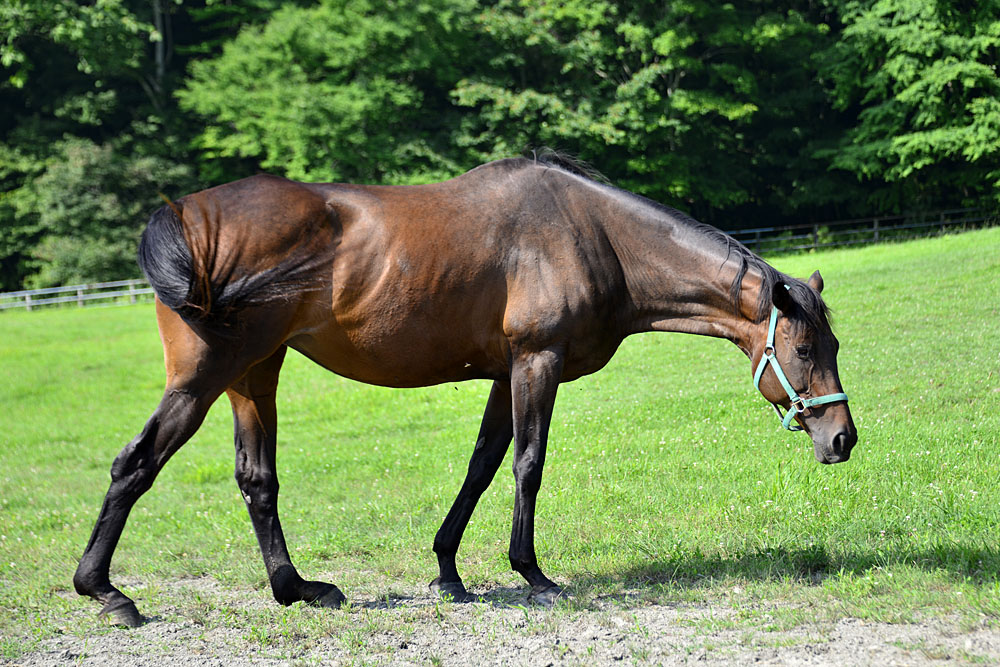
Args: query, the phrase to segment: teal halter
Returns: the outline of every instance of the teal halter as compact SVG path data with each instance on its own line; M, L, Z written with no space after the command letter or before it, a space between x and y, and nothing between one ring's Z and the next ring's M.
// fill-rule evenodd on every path
M791 409L783 416L777 404L772 404L782 422L782 426L791 431L799 431L804 430L799 426L791 424L795 416L802 413L813 406L841 401L848 401L847 393L835 393L808 399L802 398L793 388L782 369L775 354L775 331L779 311L777 307L773 307L770 318L767 339L763 354L754 374L754 385L759 391L759 384L767 363L771 363L775 374L790 399Z

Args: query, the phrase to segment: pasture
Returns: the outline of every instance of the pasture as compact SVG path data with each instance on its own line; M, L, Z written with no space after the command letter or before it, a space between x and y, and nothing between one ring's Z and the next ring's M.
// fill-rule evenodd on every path
M1000 227L935 239L775 258L777 268L802 278L820 268L840 344L840 372L860 434L851 461L833 467L816 464L808 436L783 431L771 408L752 387L750 362L729 342L675 334L648 334L630 338L605 370L559 388L536 524L537 555L548 573L574 597L550 610L520 608L527 590L507 562L513 485L508 462L481 501L459 551L459 568L470 591L524 619L520 632L536 636L612 608L639 619L643 610L682 603L720 611L694 621L694 634L706 637L724 627L759 636L848 618L904 625L944 616L957 632L1000 628ZM459 605L433 603L425 586L437 573L431 541L461 484L490 386L485 381L399 391L344 381L291 352L278 391L280 507L291 554L303 576L335 582L355 604L339 611L279 607L271 598L250 522L233 478L232 422L227 400L220 399L197 435L175 456L133 512L112 565L112 578L156 623L189 622L203 629L236 628L241 656L308 659L308 648L331 640L347 662L391 660L406 648L379 640L388 633L412 638L421 634L420 613L440 623ZM0 315L0 608L0 660L25 660L57 637L104 637L125 631L103 628L95 616L100 606L73 594L71 577L103 498L113 457L140 429L162 394L162 356L151 305L103 309L64 309ZM640 663L657 655L639 650L628 657ZM967 646L967 659L983 657Z

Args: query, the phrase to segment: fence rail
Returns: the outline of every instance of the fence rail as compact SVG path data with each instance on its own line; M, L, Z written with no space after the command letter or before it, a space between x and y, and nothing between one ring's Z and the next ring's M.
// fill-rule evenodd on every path
M975 209L956 209L913 215L887 216L808 224L735 230L728 233L758 254L771 254L902 240L993 225L998 223L998 214Z
M91 284L56 287L0 293L0 310L23 308L29 311L42 306L76 303L80 307L87 305L116 305L136 303L140 300L148 300L154 291L146 280L134 279Z
M901 240L993 225L1000 223L1000 214L973 209L956 209L914 215L877 217L829 222L735 230L727 233L759 254L772 254ZM150 299L153 291L146 280L136 279L89 284L0 293L0 311L17 308L32 310L36 307L76 303L80 307L87 305L122 305Z

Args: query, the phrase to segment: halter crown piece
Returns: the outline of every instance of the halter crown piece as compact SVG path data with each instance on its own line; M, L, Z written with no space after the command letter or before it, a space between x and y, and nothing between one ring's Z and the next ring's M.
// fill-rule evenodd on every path
M813 398L802 398L794 389L788 380L779 363L775 351L775 333L777 320L779 312L776 306L772 308L766 343L763 354L754 374L754 385L759 391L759 383L766 366L770 362L776 376L789 397L791 404L791 409L783 415L777 404L772 404L782 422L782 426L791 431L802 431L802 427L792 424L795 415L802 413L813 406L840 401L848 402L847 393L835 393ZM785 288L790 290L789 286L785 284Z

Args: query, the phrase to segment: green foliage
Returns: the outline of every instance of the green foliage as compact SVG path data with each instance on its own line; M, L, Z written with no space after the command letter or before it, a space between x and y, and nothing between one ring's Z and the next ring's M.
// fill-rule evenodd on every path
M77 68L82 72L104 76L114 76L124 71L133 71L140 67L143 57L142 41L134 38L161 39L152 25L141 20L129 9L127 0L104 0L95 4L87 4L66 0L5 0L0 6L0 65L8 70L7 79L13 85L21 89L29 80L35 65L24 43L41 40L65 48L76 56Z
M879 0L875 2L846 2L841 14L844 25L840 40L822 55L820 70L829 79L833 103L840 109L857 108L857 123L842 137L836 150L820 153L834 166L877 184L872 195L881 209L932 205L946 190L958 193L959 204L982 204L985 198L1000 201L1000 81L995 65L1000 57L1000 1L964 2L960 0Z
M135 275L134 245L159 186L176 196L196 186L188 172L214 172L221 181L252 170L233 160L210 168L195 169L187 118L177 110L171 92L180 79L194 43L213 42L220 31L236 31L248 20L265 20L275 4L266 0L242 3L237 11L219 7L211 0L202 7L187 7L173 0L104 0L96 4L43 0L9 0L0 3L0 105L7 112L0 116L0 291L67 280L106 280Z
M205 156L238 156L258 160L262 167L296 179L401 182L449 177L462 170L449 156L449 130L456 115L446 96L458 77L458 63L469 56L466 25L474 4L470 1L434 0L418 3L399 3L388 13L384 4L365 0L329 0L311 8L288 7L276 13L264 27L248 27L224 47L220 57L194 63L186 87L178 93L182 106L205 116L204 127L197 141Z
M86 140L72 139L59 144L53 159L41 175L33 181L28 193L21 193L22 214L36 215L41 240L32 251L32 257L39 270L28 279L29 286L40 287L138 277L139 271L135 261L135 251L142 224L149 212L161 204L158 192L174 193L191 186L190 169L156 156L123 155L108 145L96 145Z
M583 2L576 0L549 3L503 0L480 13L481 30L490 38L490 66L463 80L453 93L459 103L477 110L466 121L460 142L476 147L483 158L512 154L534 144L563 147L594 163L625 188L690 210L706 221L719 218L719 212L752 203L787 211L802 203L802 189L822 190L829 179L821 165L804 166L798 154L803 144L830 130L828 124L809 124L808 111L822 95L801 65L811 51L828 40L826 28L793 6L779 12L756 2L735 3ZM788 165L798 163L797 182L783 192L771 183L789 181Z
M144 183L199 189L265 170L298 179L414 184L449 178L482 162L547 146L573 153L605 173L612 182L727 229L959 207L1000 205L1000 86L995 69L1000 51L1000 0L811 0L706 2L637 0L391 0L249 0L237 3L220 0L0 0L0 241L0 291L85 275L102 279L135 272L121 260L146 216L131 213L150 198L134 194L135 175L96 178L100 188L66 206L67 216L81 215L104 196L119 203L95 216L115 231L98 233L84 220L72 225L40 218L70 145L109 152L114 169L145 171ZM116 275L94 276L103 266Z

